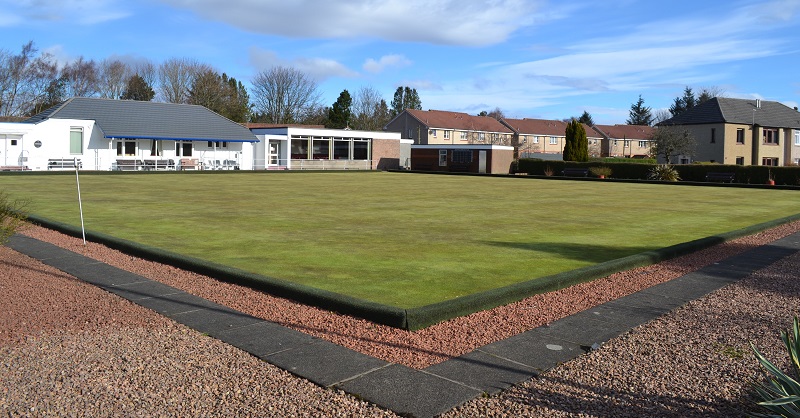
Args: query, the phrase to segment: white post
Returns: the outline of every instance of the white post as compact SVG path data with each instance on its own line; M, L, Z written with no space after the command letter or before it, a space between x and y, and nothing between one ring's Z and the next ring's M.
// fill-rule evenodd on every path
M78 194L79 208L81 223L82 234L83 240L83 244L86 245L85 230L84 225L84 221L82 209L82 204L80 188L78 172L78 165L77 158L73 158L76 174L76 178L77 190Z

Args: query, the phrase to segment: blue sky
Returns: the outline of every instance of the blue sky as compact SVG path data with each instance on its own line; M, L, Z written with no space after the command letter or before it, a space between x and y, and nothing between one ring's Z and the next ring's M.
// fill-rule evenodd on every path
M698 91L705 87L717 87L728 97L759 98L796 106L800 103L800 0L733 1L569 0L556 1L536 0L161 0L129 1L115 0L0 0L0 48L16 54L28 40L65 63L81 56L99 61L110 57L131 62L148 59L157 65L170 58L193 58L248 84L256 74L275 65L294 66L317 79L324 103L332 104L344 88L353 93L364 85L378 89L389 103L397 86L406 85L417 88L424 108L475 113L500 107L508 117L562 119L588 111L601 124L625 123L631 105L640 95L653 110L666 109L687 85Z

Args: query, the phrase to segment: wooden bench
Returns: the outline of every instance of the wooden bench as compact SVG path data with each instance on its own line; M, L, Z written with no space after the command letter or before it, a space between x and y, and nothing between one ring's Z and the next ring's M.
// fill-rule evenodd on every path
M48 170L57 169L75 169L77 165L78 169L82 168L82 164L80 160L62 158L64 159L48 159Z
M121 171L127 171L132 170L134 171L140 169L141 165L139 161L135 159L117 159L113 167L114 170Z
M575 168L565 168L562 173L563 176L570 177L588 177L589 173L589 169Z
M200 164L198 160L194 159L185 159L185 158L180 160L180 170L187 170L189 169L196 170L200 169Z
M706 181L713 182L719 182L732 183L735 179L735 173L725 172L710 172L706 174Z

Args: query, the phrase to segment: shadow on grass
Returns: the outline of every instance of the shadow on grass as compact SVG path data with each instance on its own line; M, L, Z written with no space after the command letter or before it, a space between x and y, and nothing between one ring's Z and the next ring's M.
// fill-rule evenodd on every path
M654 250L654 247L627 247L585 244L568 243L558 242L536 242L532 243L514 242L488 241L482 241L483 244L500 247L556 254L573 260L586 261L594 263L598 263L625 257L647 251Z

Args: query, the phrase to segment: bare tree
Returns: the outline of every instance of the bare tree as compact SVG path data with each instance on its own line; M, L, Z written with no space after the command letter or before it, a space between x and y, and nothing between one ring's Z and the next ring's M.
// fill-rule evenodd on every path
M106 59L101 62L98 67L98 92L100 96L104 98L119 99L122 95L126 88L127 81L131 76L128 66L124 63L118 60L112 60Z
M190 92L193 83L196 76L206 71L211 70L211 67L190 59L184 58L171 58L164 62L160 65L157 72L158 78L158 89L161 100L170 103L188 103Z
M58 78L58 71L56 63L52 55L44 53L36 57L37 50L32 41L23 45L19 54L15 55L6 51L0 50L0 116L20 117L32 114L41 102L45 101L48 91Z
M58 75L58 66L54 58L49 54L42 54L33 61L28 70L28 74L26 86L26 98L24 116L32 116L40 112L65 100L66 96L64 82Z
M90 97L96 94L98 90L98 73L97 66L94 60L87 61L81 56L76 60L66 65L61 72L61 77L64 82L66 95L68 97Z
M351 125L354 129L375 131L380 130L389 122L389 112L387 104L376 89L370 86L366 86L360 88L355 94L352 107L353 116Z
M10 53L4 52L0 55L0 116L18 116L22 114L22 109L29 106L26 102L25 92L26 82L30 76L30 66L37 51L32 41L22 46L20 53L17 56Z
M156 66L148 59L143 60L133 64L129 64L130 71L130 75L137 75L143 79L148 86L155 86L158 78L158 72Z
M303 115L307 113L309 109L313 109L319 106L320 94L317 89L317 83L302 71L292 68L277 66L261 72L253 79L253 100L258 119L269 123L292 123L302 119Z
M497 120L499 120L505 118L505 114L504 114L503 110L498 107L496 107L491 111L487 112L485 116L491 117Z
M671 112L665 108L661 108L663 109L658 109L653 112L653 117L652 122L653 126L654 126L671 118L672 116Z
M686 128L678 125L665 125L656 128L651 138L652 144L651 152L653 156L662 160L669 164L678 156L689 156L693 155L695 146L695 139Z

